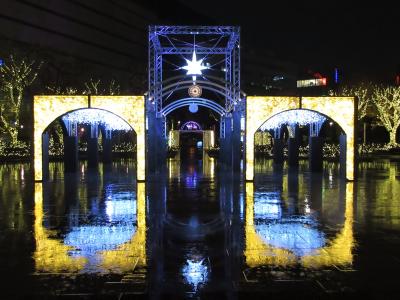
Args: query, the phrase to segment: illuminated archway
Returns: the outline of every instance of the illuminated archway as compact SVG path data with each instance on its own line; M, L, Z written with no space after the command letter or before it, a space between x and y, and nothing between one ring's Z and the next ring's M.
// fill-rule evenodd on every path
M34 116L34 124L33 128L34 132L34 178L38 181L43 180L43 162L42 157L43 153L42 144L42 135L46 128L57 118L71 111L87 108L95 108L108 111L120 117L127 122L130 127L136 132L137 138L137 180L145 180L145 102L143 96L50 96L35 96L33 106Z
M262 97L247 97L246 104L246 180L253 180L254 176L254 134L263 123L275 115L284 111L295 109L308 109L322 114L328 117L337 123L343 130L346 136L346 179L350 180L354 180L355 176L356 140L356 126L357 118L356 114L357 108L357 99L353 97L290 97L264 96Z

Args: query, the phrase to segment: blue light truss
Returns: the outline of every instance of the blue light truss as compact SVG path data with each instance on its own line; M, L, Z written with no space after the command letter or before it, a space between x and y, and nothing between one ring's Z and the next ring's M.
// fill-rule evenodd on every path
M174 54L186 56L193 53L193 46L184 43L173 43L172 39L181 36L204 36L203 41L208 39L210 45L206 45L202 44L196 45L196 54L207 55L212 55L216 54L225 56L225 83L217 82L213 83L222 87L216 90L224 92L225 104L224 110L227 113L233 110L235 105L241 100L240 79L240 28L235 26L149 26L149 61L148 70L149 74L148 81L149 86L148 93L148 106L151 110L155 111L158 116L162 116L164 98L167 96L163 87L163 55L170 55ZM211 42L217 37L226 39L226 43L222 46L218 43ZM181 83L180 88L186 88L190 86L192 82L188 81L183 84ZM162 40L168 41L168 44L163 44Z

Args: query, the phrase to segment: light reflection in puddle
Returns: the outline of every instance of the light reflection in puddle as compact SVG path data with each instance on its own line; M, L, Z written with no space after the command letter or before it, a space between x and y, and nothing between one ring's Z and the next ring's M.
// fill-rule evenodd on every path
M132 191L121 191L120 187L106 186L104 210L96 210L96 215L93 221L81 225L77 220L82 219L88 220L87 216L71 213L67 216L74 225L69 228L64 236L57 230L50 230L44 227L46 216L43 210L43 186L40 182L35 187L35 230L36 250L34 254L37 272L81 272L86 273L109 272L125 272L134 269L138 263L143 266L146 264L145 235L145 188L143 183L138 183L138 199L134 198L137 194ZM54 238L61 236L65 238ZM105 216L101 217L102 212Z
M207 264L207 260L204 258L198 258L194 259L187 259L182 269L182 273L185 282L193 287L193 291L196 292L201 285L205 284L208 280L209 272L209 268Z

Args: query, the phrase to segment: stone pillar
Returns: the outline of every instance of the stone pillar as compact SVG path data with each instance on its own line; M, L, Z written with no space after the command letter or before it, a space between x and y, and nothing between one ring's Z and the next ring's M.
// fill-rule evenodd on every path
M231 170L232 166L232 116L226 116L228 117L224 117L224 125L225 129L224 134L225 132L224 141L224 149L222 153L220 153L220 155L222 154L224 163L224 167L228 170Z
M49 178L49 134L46 132L42 134L42 180L45 180Z
M152 158L155 156L155 112L149 109L146 113L147 121L146 121L148 126L147 131L146 139L147 145L147 151L146 155L147 159L146 158L147 166L147 170L149 174L154 174L155 172L156 161Z
M273 129L273 160L274 164L283 164L284 160L284 154L283 150L284 146L284 141L281 137L281 128L279 127Z
M234 173L240 173L241 159L242 154L241 147L242 149L241 142L241 115L239 107L239 105L237 105L236 107L235 105L235 110L233 113L232 120L233 124L232 139L232 168Z
M289 167L298 167L299 157L299 142L298 134L299 136L298 126L296 125L289 125L288 128L289 132L288 145L288 163Z
M311 174L310 177L310 184L309 182L310 188L310 197L309 199L310 203L308 203L309 207L314 210L319 211L321 211L322 207L322 176L319 175L321 174Z
M98 125L96 124L94 125L89 125L88 128L88 133L89 135L87 139L87 150L88 164L88 168L89 168L93 169L98 167L99 158L98 151Z
M78 169L78 138L75 134L71 136L67 135L65 136L64 137L64 168L65 172L76 172Z
M167 143L167 139L165 135L165 117L157 117L155 120L155 135L156 139L155 142L156 158L155 156L156 162L156 172L162 172L165 170L166 164ZM153 160L153 157L148 158Z
M147 154L147 166L149 173L155 174L163 171L166 161L166 156L167 146L166 139L164 131L165 121L165 117L156 117L156 112L152 111L148 111L147 114L148 131L147 136L148 149Z
M103 164L111 164L112 162L112 131L110 130L104 129L102 139L103 152L102 157Z
M225 164L225 146L226 148L225 141L225 119L222 115L220 122L220 128L219 145L220 147L219 152L218 161L221 166Z
M323 163L322 140L322 138L317 136L310 136L309 139L309 165L310 171L315 172L320 172L322 171Z
M284 160L284 151L283 153L284 145L284 140L280 138L274 138L273 141L273 160L275 164L283 164Z

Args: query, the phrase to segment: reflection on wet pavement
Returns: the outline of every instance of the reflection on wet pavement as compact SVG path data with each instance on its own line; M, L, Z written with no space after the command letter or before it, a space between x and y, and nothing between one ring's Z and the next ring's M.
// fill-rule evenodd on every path
M358 182L346 182L340 179L337 163L325 163L323 174L309 174L306 162L301 164L297 170L275 167L270 160L260 161L255 165L256 175L254 182L245 182L223 170L214 159L206 157L202 160L194 158L183 161L170 159L167 163L166 173L153 177L146 183L135 183L135 164L131 161L115 162L111 167L101 166L98 171L89 171L83 162L79 173L64 175L62 163L51 163L51 181L33 184L28 164L0 164L1 191L0 196L0 232L1 266L4 274L10 274L3 279L5 299L28 296L40 299L57 297L121 299L126 298L179 299L183 298L218 299L307 296L313 298L356 296L376 298L400 292L395 273L400 265L399 247L400 243L400 164L389 160L360 163Z

